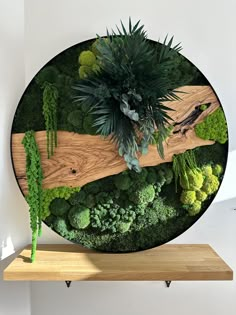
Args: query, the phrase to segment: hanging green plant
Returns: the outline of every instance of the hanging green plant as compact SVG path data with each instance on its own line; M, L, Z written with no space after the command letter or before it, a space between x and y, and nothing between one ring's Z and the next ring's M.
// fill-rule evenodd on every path
M54 152L54 148L57 147L57 107L58 91L54 84L48 83L47 80L44 84L43 95L43 113L44 117L47 136L47 147L48 159L52 156Z
M32 232L32 244L31 259L32 263L35 259L35 256L37 244L37 237L41 235L42 230L41 226L42 220L42 184L43 174L42 172L40 155L37 144L35 138L34 131L27 131L22 141L25 150L26 156L26 172L28 188L28 193L26 199L29 205L30 219L30 224Z
M167 74L167 69L173 66L174 58L172 58L181 48L179 44L171 48L173 40L172 37L168 43L166 38L164 44L158 48L154 46L147 39L146 33L141 26L137 22L133 27L130 19L129 24L129 30L126 30L121 21L122 30L118 29L117 35L113 30L111 34L107 31L107 38L98 38L96 42L97 62L100 68L100 72L90 72L89 78L85 77L80 82L75 88L79 92L75 98L77 101L86 103L91 113L95 115L94 124L99 134L106 137L111 136L111 140L117 144L119 150L119 154L124 157L129 169L133 169L139 173L140 169L137 153L146 154L148 150L148 146L152 141L154 132L158 129L158 137L157 148L161 157L164 158L163 141L167 138L170 118L167 114L171 109L163 105L163 102L179 99L172 87L172 82Z

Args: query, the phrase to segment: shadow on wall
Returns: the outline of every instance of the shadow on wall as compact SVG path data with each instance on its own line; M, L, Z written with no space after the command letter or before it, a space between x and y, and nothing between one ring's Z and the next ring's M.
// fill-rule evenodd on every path
M28 207L16 184L14 176L9 172L8 180L4 182L1 186L2 193L0 213L1 213L0 230L0 261L12 254L21 247L29 243L30 239L30 231L29 222ZM11 167L9 164L9 168Z
M11 102L6 100L5 105L6 105L5 110L2 111L3 121L1 133L0 144L1 175L0 178L0 213L1 217L0 224L0 261L12 254L21 247L29 243L30 239L30 234L28 210L27 204L18 187L13 171L10 152L10 144L11 124L14 113L14 109L11 105L16 103L16 99Z
M236 178L236 150L234 150L228 152L228 159L225 174L219 190L213 203L215 204L216 203L226 201L230 199L236 198L235 182ZM236 206L236 201L235 203L235 208Z

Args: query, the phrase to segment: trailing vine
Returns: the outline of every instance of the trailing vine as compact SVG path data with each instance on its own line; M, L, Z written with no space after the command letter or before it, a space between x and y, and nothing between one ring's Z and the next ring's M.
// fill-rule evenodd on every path
M42 230L41 226L42 220L42 183L43 175L41 165L41 160L40 155L37 144L35 139L35 135L34 131L27 131L22 141L25 150L26 156L26 172L28 188L28 195L25 197L29 205L30 219L30 224L32 232L32 242L31 259L32 263L35 259L35 256L37 244L37 237L41 235Z
M54 152L54 148L57 147L57 107L58 91L54 84L47 82L44 83L43 98L43 113L45 121L45 124L47 136L47 149L48 159L52 156Z

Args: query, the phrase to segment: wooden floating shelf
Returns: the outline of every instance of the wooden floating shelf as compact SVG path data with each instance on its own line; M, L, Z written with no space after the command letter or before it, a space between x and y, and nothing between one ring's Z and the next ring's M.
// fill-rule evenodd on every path
M30 260L31 246L27 246L19 255L5 270L3 275L4 280L43 281L57 281L104 280L109 281L124 280L156 280L160 281L201 280L233 280L233 271L209 245L205 244L184 245L170 244L166 244L156 248L139 252L119 254L102 253L83 248L78 245L54 245L38 245L36 260L33 264Z

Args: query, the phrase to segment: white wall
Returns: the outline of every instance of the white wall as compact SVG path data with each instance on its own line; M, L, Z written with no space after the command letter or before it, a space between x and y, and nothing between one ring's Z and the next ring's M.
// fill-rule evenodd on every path
M0 222L0 260L4 259L12 254L18 249L26 244L30 242L30 231L28 227L29 223L26 202L19 192L15 179L12 168L10 156L10 149L9 145L11 124L15 109L25 86L24 79L24 0L12 1L4 1L0 0L0 98L0 107L1 111L0 118L0 210L1 217ZM4 267L12 258L11 256L0 264L0 315L12 315L17 314L22 315L26 315L30 314L30 288L29 283L10 283L2 282L2 271Z
M26 205L14 181L9 160L9 126L19 95L23 90L24 71L22 46L25 39L25 78L27 83L44 64L62 50L80 41L93 37L96 33L103 34L106 26L113 27L120 19L125 20L130 16L135 20L141 19L152 39L164 38L166 33L175 35L176 42L181 41L184 48L183 54L202 70L214 87L224 107L229 125L230 135L230 147L229 160L225 178L215 201L201 219L189 230L174 241L176 243L210 243L234 270L236 267L236 251L235 247L236 231L236 212L232 210L236 205L236 194L234 182L236 175L236 125L234 121L236 116L236 108L234 102L234 74L236 70L234 29L236 25L234 14L236 7L231 0L200 0L196 1L186 0L149 0L143 1L121 0L117 1L107 0L93 1L63 0L43 0L39 1L25 0L25 37L19 35L22 24L22 5L15 6L20 0L11 1L14 5L14 11L17 15L17 19L12 19L12 10L8 10L1 27L7 35L7 39L3 37L0 42L7 51L1 59L9 73L0 79L0 87L4 83L4 93L0 93L1 112L0 135L1 152L5 167L1 164L1 218L0 240L5 242L5 256L29 241L29 231L26 227L28 222ZM31 283L31 315L43 314L48 315L55 314L59 315L79 313L86 315L99 314L157 314L193 315L197 314L232 315L236 314L236 302L235 297L236 282L174 282L170 289L166 289L163 283L147 282L81 282L73 283L70 289L66 288L64 283ZM16 314L20 312L13 312L9 296L14 297L16 290L27 290L24 299L26 304L25 313L29 312L29 294L27 284L11 283L11 288L0 282L0 290L4 290L3 299L0 294L0 315L3 301L8 298L4 304L3 315ZM42 243L61 243L62 239L44 226ZM15 37L9 42L13 27ZM14 44L14 51L9 50Z

